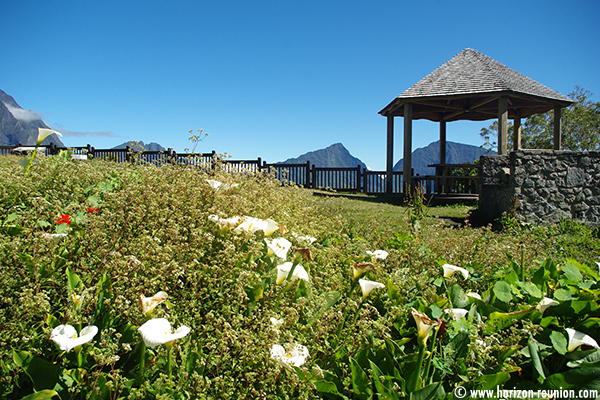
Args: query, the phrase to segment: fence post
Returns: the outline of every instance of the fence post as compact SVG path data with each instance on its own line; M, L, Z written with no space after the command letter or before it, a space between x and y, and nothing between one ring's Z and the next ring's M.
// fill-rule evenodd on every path
M310 186L310 161L307 161L306 164L306 172L305 188L310 188L311 184Z
M314 164L312 166L312 188L315 189L317 188L317 179L316 168Z
M260 172L261 171L261 167L262 161L261 157L258 157L257 162L258 160L257 167L257 172Z
M358 165L357 166L356 172L357 170L356 177L356 188L357 192L360 192L361 190L361 167L362 166Z

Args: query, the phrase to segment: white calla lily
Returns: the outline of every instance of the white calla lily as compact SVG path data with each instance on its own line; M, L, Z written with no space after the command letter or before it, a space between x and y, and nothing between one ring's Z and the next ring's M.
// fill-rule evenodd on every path
M359 279L359 284L361 288L362 294L362 298L365 299L373 289L384 288L386 288L384 284L378 282L361 279Z
M366 251L367 254L374 258L384 260L388 257L388 252L387 252L383 250L376 250L374 251Z
M467 296L478 300L482 300L482 296L477 293L473 292L470 292L466 293Z
M98 331L97 327L93 325L88 326L82 329L79 335L74 327L70 325L60 325L55 327L51 333L51 338L59 347L63 351L68 351L92 340Z
M267 244L268 254L269 256L273 254L282 259L285 260L287 256L287 253L293 244L285 238L280 237L272 240L264 239L265 243Z
M218 216L213 214L208 216L208 219L213 222L217 223L219 225L223 228L231 229L236 227L244 221L241 217L237 216L232 217L228 218L221 218Z
M282 284L289 274L293 265L293 262L287 262L277 266L277 273L276 284ZM307 272L304 267L299 264L295 266L294 271L291 277L291 282L300 279L309 283L310 279Z
M305 246L309 246L317 240L317 238L310 236L302 236L295 233L291 233L292 237L301 245Z
M451 277L455 272L459 272L463 275L464 279L468 279L469 275L469 271L465 269L460 267L449 264L445 264L441 267L443 268L444 276L446 278Z
M160 291L153 296L148 298L141 294L140 294L138 299L143 313L148 316L150 315L154 308L160 304L168 299L168 294L163 291Z
M292 365L298 367L302 366L310 355L308 350L305 346L298 344L292 345L290 350L286 350L283 346L278 344L274 344L270 351L271 358L275 360L279 363L284 366Z
M418 334L418 339L420 343L424 346L429 335L432 329L439 324L437 321L434 321L425 314L420 312L413 308L412 309L412 314L414 319L417 326Z
M554 306L559 304L560 303L548 297L544 297L538 304L536 307L536 309L543 313L548 307Z
M53 134L55 134L61 137L62 137L62 134L56 131L49 129L42 128L38 128L38 133L37 146L41 145L44 140L49 136Z
M138 329L147 347L153 348L163 344L171 345L173 341L185 337L191 330L188 326L183 325L173 332L171 330L171 325L167 319L163 318L156 318L148 321L140 327Z
M571 352L578 348L579 346L583 345L587 345L595 348L599 348L598 344L593 338L588 335L570 328L566 329L568 336L569 340L568 345L568 351Z

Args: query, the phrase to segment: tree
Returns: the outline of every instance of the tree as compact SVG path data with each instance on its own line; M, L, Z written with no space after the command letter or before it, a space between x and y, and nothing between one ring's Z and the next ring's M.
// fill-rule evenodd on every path
M561 114L562 128L562 150L579 150L583 151L600 150L600 102L594 102L588 99L594 94L582 88L577 86L568 96L573 100L574 104L562 110ZM531 149L553 149L554 110L541 114L536 114L527 118L522 126L521 147ZM483 148L491 149L498 146L496 142L499 122L495 121L491 126L481 129L480 136L485 140ZM508 128L508 137L507 144L509 149L513 149L513 124L509 121Z

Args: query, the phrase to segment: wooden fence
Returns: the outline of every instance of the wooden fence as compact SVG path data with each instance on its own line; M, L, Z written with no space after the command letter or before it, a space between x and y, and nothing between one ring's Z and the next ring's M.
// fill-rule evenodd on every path
M198 168L208 171L218 169L234 173L257 173L262 172L273 173L280 182L285 185L292 184L314 189L329 189L341 192L360 192L370 194L382 194L386 192L387 180L387 171L371 171L360 166L343 168L317 167L309 162L298 164L292 164L268 163L259 157L255 160L241 160L221 159L215 151L208 153L177 153L171 149L164 151L151 151L137 152L130 148L122 149L96 149L89 145L85 147L69 147L71 154L85 155L89 158L97 158L111 161L150 164L157 166L168 163L181 164ZM476 193L477 176L464 177L438 176L413 176L413 184L420 186L423 193L430 194L435 192L440 181L444 178L442 187L445 193ZM402 171L393 171L392 193L402 193L403 184ZM0 155L11 154L18 146L0 146ZM53 145L42 149L46 155L57 154L61 149ZM458 182L462 185L449 186L453 182ZM443 172L448 172L449 165Z

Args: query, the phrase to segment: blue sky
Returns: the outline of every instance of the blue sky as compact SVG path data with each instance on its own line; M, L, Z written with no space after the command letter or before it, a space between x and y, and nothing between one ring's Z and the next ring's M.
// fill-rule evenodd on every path
M112 147L130 140L156 142L180 152L190 146L189 130L204 129L209 135L195 151L227 153L235 159L253 159L259 157L271 163L339 143L375 170L385 170L386 140L386 119L377 113L394 98L465 48L472 48L567 96L577 84L594 93L596 102L600 94L600 1L569 1L417 1L249 1L49 1L5 0L0 8L4 20L0 26L0 87L23 107L40 115L50 126L64 134L63 141L67 146L82 146L89 143L98 148ZM481 146L480 129L491 122L457 122L448 124L447 140ZM427 121L415 121L413 148L420 148L438 139L438 125ZM395 159L402 158L402 119L396 118Z

